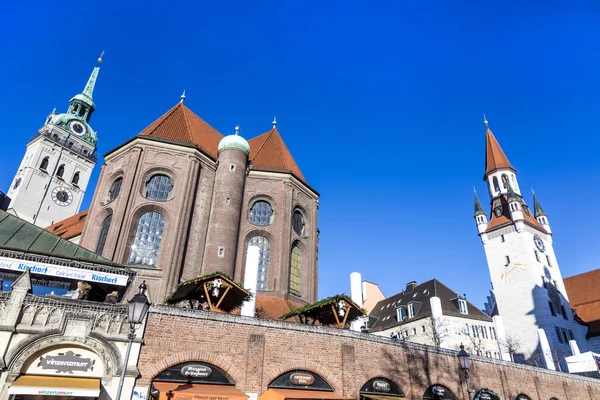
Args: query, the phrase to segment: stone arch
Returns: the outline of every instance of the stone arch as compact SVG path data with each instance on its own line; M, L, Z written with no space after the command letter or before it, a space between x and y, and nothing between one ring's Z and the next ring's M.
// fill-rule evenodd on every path
M102 360L105 366L104 376L119 376L121 372L122 362L120 353L115 346L99 336L78 337L70 336L63 336L56 330L51 330L34 336L22 342L15 348L8 353L6 358L8 372L15 377L20 373L20 369L26 361L39 351L52 346L66 346L73 345L83 347L97 354Z
M243 381L245 375L237 366L225 358L219 355L202 351L187 351L171 355L151 365L147 368L141 371L141 377L151 380L155 378L159 373L174 365L186 362L196 361L210 363L220 368L228 374L234 381L237 384Z
M268 371L264 376L263 384L265 385L265 389L275 378L287 372L294 370L305 370L313 372L320 375L333 387L336 392L342 392L343 387L340 381L332 372L325 368L320 364L315 362L304 360L295 360L283 364Z

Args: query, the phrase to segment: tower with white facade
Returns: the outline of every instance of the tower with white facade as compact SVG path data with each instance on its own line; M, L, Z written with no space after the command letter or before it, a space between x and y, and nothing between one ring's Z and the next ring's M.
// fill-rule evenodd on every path
M569 302L553 246L552 234L548 222L548 217L534 196L534 212L530 210L521 193L515 169L509 161L486 122L486 161L484 177L491 201L491 211L489 219L475 195L475 219L478 232L484 246L496 303L492 315L501 315L508 341L521 343L517 350L513 349L515 361L556 369L560 365L564 366L563 358L571 355L570 342L575 341L582 350L588 349L585 337L586 328L575 321Z
M82 93L76 95L70 101L70 105L66 113L58 114L53 110L46 119L44 124L28 143L25 155L7 193L12 200L7 211L42 228L78 213L93 169L97 161L96 152L97 133L88 125L95 107L92 97L99 70L99 65L94 68ZM97 62L101 63L102 57Z

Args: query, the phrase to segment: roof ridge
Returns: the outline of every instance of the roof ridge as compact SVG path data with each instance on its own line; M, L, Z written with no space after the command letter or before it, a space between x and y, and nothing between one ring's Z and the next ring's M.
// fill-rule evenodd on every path
M253 161L258 156L264 147L271 135L275 129L276 128L272 128L271 130L260 135L252 139L257 139L264 135L268 135L266 137L252 159Z
M277 135L273 136L278 139L277 142L277 146L284 165L286 169L291 171L291 169L288 164L282 147L283 143L282 137L279 133L275 127L271 130Z
M151 127L156 123L154 130L163 124L174 112L177 108L179 106L183 103L179 102L178 103L164 114L159 119L152 122L147 126L140 131L137 136L141 135L141 133L142 133Z
M180 104L182 108L183 106L183 117L185 126L187 131L187 135L190 141L194 142L193 141L189 124L186 110L190 110L186 107L184 106L182 102L181 102L177 104Z

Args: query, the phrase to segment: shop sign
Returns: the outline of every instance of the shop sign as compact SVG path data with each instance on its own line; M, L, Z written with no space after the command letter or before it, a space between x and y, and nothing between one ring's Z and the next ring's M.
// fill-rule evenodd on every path
M209 378L212 374L212 370L210 367L200 364L193 364L191 365L187 365L181 368L181 375L188 377L197 378Z
M443 398L445 395L445 388L438 386L434 386L432 389L432 393L435 397L439 398Z
M294 373L290 375L290 382L295 385L304 386L311 386L314 382L314 377L311 375L304 373Z
M90 270L81 269L58 265L37 262L33 262L22 260L18 260L5 257L0 257L0 269L22 272L29 270L31 273L58 277L70 279L111 284L121 286L127 286L129 276Z
M93 370L93 366L96 361L89 358L85 358L71 351L67 351L66 353L58 353L58 355L54 356L49 355L40 357L40 361L38 367L45 369L55 370L58 373L66 373L73 374L73 371L78 371L85 372L89 370Z
M390 383L382 380L376 380L374 381L373 382L373 389L378 392L388 392L392 389Z

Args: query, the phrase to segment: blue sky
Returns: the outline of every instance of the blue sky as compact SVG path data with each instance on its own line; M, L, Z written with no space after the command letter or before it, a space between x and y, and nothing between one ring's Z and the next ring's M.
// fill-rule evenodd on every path
M13 2L1 5L4 23L0 25L0 117L4 134L0 154L0 190L7 190L29 140L54 106L64 112L72 95L81 92L100 52L106 51L94 96L97 108L90 124L100 133L98 154L103 154L136 134L175 104L184 88L187 92L186 105L225 135L239 123L246 138L267 131L275 114L284 139L310 184L320 192L320 297L349 291L349 273L361 271L364 279L379 283L386 295L399 292L409 280L423 281L435 277L481 306L490 286L485 256L473 220L472 186L476 187L487 210L489 204L482 177L484 170L484 136L482 112L515 168L522 189L533 186L551 221L558 258L564 277L598 268L598 209L600 164L598 160L600 96L599 5L581 2L560 3L407 1L371 2L344 1L178 2L60 2L60 6L35 0L24 7ZM97 167L83 206L88 207L99 171Z

